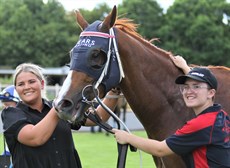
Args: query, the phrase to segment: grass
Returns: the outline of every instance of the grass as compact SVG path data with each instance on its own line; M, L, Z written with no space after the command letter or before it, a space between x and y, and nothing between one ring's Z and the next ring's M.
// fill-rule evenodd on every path
M115 168L117 164L118 153L117 150L117 143L114 138L113 135L106 136L105 133L100 133L78 132L74 132L73 135L76 147L80 156L83 168ZM138 150L137 152L132 152L128 149L126 161L126 168L141 168L141 163L143 168L155 168L155 166L151 155L145 153ZM144 131L136 131L138 132L133 132L133 134L144 137L147 137Z
M105 132L99 133L98 132L94 133L77 131L73 131L73 136L75 145L80 157L83 168L115 168L117 164L118 153L117 150L117 143L114 138L112 134L106 135ZM155 166L151 155L145 153L138 150L137 152L132 152L128 149L126 161L126 168L155 168ZM147 137L145 132L143 131L135 131L137 132L132 132L133 134L144 137ZM3 138L1 133L0 135L0 153L4 152L3 151Z

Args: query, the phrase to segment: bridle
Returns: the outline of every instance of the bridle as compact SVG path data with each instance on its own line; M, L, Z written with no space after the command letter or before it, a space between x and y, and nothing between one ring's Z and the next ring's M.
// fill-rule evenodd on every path
M88 85L83 88L82 93L83 102L88 104L92 106L92 101L86 99L88 98L84 95L84 90L88 87L92 87L93 89L94 95L97 101L113 118L117 123L118 129L120 129L120 123L123 125L126 130L126 131L130 132L126 125L103 103L100 99L98 95L99 95L98 86L103 82L104 78L108 75L110 66L110 62L113 58L114 56L117 60L120 77L119 78L119 82L125 77L119 54L115 36L114 29L115 28L111 28L109 32L109 34L100 32L92 31L81 32L80 37L87 36L94 36L102 38L109 38L109 45L107 55L107 60L99 78L97 80L93 85ZM118 153L117 168L124 168L125 166L126 158L127 154L128 144L123 145L118 143L117 142L118 148ZM105 123L98 117L96 113L86 112L85 111L85 116L94 122L99 126L104 129L108 132L113 134L112 129L114 128L112 127L106 123ZM130 146L130 150L133 152L137 150L137 149L132 146Z
M109 65L110 60L112 55L111 53L112 49L112 43L114 48L114 52L115 50L114 56L117 58L118 64L120 75L119 83L124 77L125 77L119 54L116 40L114 30L113 28L110 29L110 33L109 35L105 33L101 34L100 32L100 34L106 37L109 37L109 47L107 55L107 61L103 70L100 77L99 78L94 86L95 89L97 89L99 85L107 74L108 73Z
M98 115L97 114L95 110L94 113L90 112L85 112L85 117L88 118L100 127L108 132L112 134L114 134L112 131L113 127L106 123L102 121ZM125 168L126 158L127 154L128 144L121 144L117 143L118 151L118 157L117 164L117 168ZM126 125L106 106L100 99L98 95L98 90L94 89L93 90L94 94L97 101L113 118L116 122L119 130L121 128L120 126L120 122L128 132L130 132ZM130 145L130 149L132 152L136 152L137 150L136 148ZM91 102L93 101L87 101L87 99L84 95L84 101L85 101L89 104L93 103ZM89 87L89 86L90 85L86 86ZM93 85L92 87L94 87Z
M83 31L80 35L79 40L76 44L72 49L70 53L71 55L70 70L80 71L83 72L94 79L96 81L95 88L97 88L100 84L104 86L106 93L113 87L118 85L125 76L124 73L119 54L116 40L115 35L115 28L110 28L109 33L98 32L98 26L99 28L102 22L98 21L95 21ZM99 60L104 62L98 62Z

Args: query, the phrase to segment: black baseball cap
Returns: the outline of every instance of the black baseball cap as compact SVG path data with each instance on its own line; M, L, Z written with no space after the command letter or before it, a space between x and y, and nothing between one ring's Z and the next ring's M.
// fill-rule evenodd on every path
M184 84L188 78L203 82L208 83L212 90L213 89L217 90L218 83L216 77L214 75L209 69L200 67L196 67L192 69L187 75L183 75L178 77L177 78L175 81L176 84Z

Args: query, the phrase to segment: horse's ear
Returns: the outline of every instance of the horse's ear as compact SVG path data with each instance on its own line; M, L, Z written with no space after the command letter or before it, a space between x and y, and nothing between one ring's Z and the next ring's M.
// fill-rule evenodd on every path
M114 26L117 16L117 9L115 5L112 10L108 16L104 19L101 29L102 31L105 30L103 31L108 31L110 28Z
M76 10L75 11L76 19L78 24L83 31L86 27L88 27L89 24L88 23L81 14L80 11Z

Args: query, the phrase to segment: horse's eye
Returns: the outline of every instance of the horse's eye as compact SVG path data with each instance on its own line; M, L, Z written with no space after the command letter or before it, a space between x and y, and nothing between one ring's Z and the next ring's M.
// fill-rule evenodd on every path
M88 59L89 64L92 68L97 69L102 69L100 68L104 67L105 64L107 59L107 54L103 51L98 48L97 49L93 49L89 52Z

